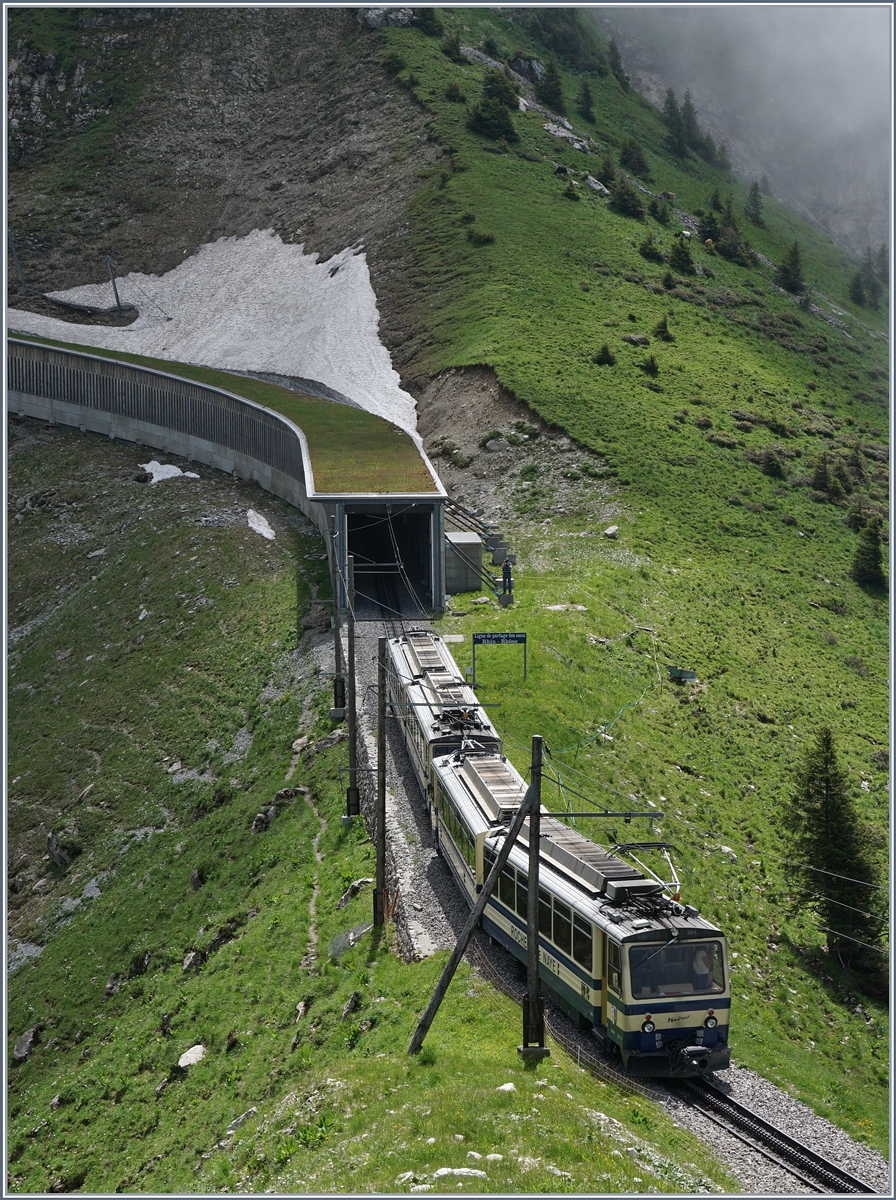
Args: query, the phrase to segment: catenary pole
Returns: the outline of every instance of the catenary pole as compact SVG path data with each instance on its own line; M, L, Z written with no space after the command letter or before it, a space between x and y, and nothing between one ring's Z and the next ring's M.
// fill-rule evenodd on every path
M347 579L348 583L347 612L348 652L348 723L349 745L349 784L346 795L346 816L350 818L358 815L360 811L359 792L357 784L357 720L356 697L355 646L355 627L354 608L355 600L354 577L354 557L350 554L347 559Z
M386 638L378 638L378 714L377 737L377 795L375 829L376 876L373 900L373 926L382 926L385 922L386 896L386 741L385 733L386 715Z
M501 872L506 864L512 847L530 811L532 784L530 784L511 825L494 865L484 884L465 926L437 984L429 1003L414 1032L407 1053L415 1054L419 1051L436 1015L461 958L493 892ZM533 762L535 752L533 743Z
M547 1056L550 1052L544 1045L544 1013L539 978L539 882L541 781L543 742L541 737L533 736L531 780L529 791L529 855L527 909L527 990L523 1005L523 1044L517 1049L524 1058L538 1058Z

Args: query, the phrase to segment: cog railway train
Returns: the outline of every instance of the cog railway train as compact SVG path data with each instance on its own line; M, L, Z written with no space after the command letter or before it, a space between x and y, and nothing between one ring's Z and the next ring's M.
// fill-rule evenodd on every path
M607 1047L618 1051L628 1072L641 1076L683 1077L725 1068L729 1063L730 980L724 934L693 909L667 894L667 887L562 823L542 807L539 876L539 973L544 992ZM412 630L388 640L388 702L400 725L440 851L472 908L491 869L528 785L502 752L502 741L439 636L426 631ZM527 958L528 821L518 838L480 922L483 930L523 961Z

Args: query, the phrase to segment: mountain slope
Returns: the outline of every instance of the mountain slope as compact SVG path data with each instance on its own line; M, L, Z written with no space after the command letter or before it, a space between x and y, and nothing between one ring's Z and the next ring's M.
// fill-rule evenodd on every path
M508 118L517 141L473 133L467 123L495 54L548 56L514 19L492 12L452 10L441 18L474 53L446 55L439 39L414 28L361 29L351 13L248 11L167 13L138 26L81 25L59 43L68 89L82 60L95 97L120 46L124 100L110 104L109 120L70 131L31 130L11 177L10 224L23 235L23 267L46 287L102 278L101 255L115 233L119 266L163 271L205 238L269 224L324 253L366 236L386 341L405 382L419 397L427 446L442 451L452 489L474 499L487 488L520 553L516 617L532 638L531 678L521 687L515 662L483 664L481 685L519 766L532 732L542 732L555 754L557 806L569 805L561 784L597 802L663 806L662 835L675 842L688 896L730 932L735 960L738 1059L776 1078L856 1135L886 1146L886 1009L879 996L835 962L809 910L793 911L779 818L797 763L820 724L833 726L863 818L881 833L887 822L887 596L850 578L858 520L888 511L887 312L854 306L848 296L857 262L767 196L764 229L744 217L747 187L692 156L674 157L657 109L609 75L590 74L595 120L573 113L582 74L560 70L576 139L591 138L590 150L575 149L552 111L516 110ZM645 208L662 192L675 192L667 222L617 213L589 184L607 147L617 167L626 137L640 144L651 174L631 177ZM675 245L710 209L715 188L759 256L743 266L689 239L698 274L672 268ZM347 87L365 116L374 172L339 158L329 118ZM775 268L798 237L812 290L805 302L777 287ZM35 49L61 37L58 15L36 19L12 79L19 89ZM479 607L445 623L465 635L507 618ZM662 677L663 663L695 668L700 682L681 690ZM85 172L114 173L127 157L127 186L116 196ZM591 521L611 503L619 541L603 539ZM493 455L479 443L500 427L511 448ZM29 1101L20 1098L17 1133L24 1146ZM287 136L259 151L270 122ZM607 840L625 832L603 822L592 833ZM189 150L190 171L176 171L181 142ZM240 133L213 141L232 119ZM597 363L604 342L616 363ZM308 211L319 225L300 236ZM658 251L639 252L649 232ZM47 86L37 108L51 112Z

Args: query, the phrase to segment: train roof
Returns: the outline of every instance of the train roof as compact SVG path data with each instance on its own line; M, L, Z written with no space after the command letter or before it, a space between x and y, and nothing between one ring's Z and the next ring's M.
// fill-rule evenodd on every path
M677 931L681 937L692 938L721 933L689 907L672 901L664 895L661 885L621 858L566 825L542 807L541 826L541 863L574 892L599 906L604 923L621 941L644 940ZM481 811L481 829L491 825L496 849L526 794L527 783L509 761L498 753L457 753L434 760L434 766L442 779L448 781ZM528 858L529 822L525 820L512 855L519 863Z
M441 638L427 631L412 630L397 638L390 639L389 647L393 665L406 691L408 703L413 707L415 718L425 727L432 738L467 732L474 738L484 738L500 744L500 738L472 690L461 674Z

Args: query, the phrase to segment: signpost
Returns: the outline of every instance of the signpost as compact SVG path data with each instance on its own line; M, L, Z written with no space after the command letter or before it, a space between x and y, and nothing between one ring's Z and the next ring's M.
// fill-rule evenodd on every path
M472 686L476 685L476 645L505 645L522 644L524 652L524 680L526 679L527 669L527 633L497 632L495 633L474 633L472 637L473 647L472 678Z

